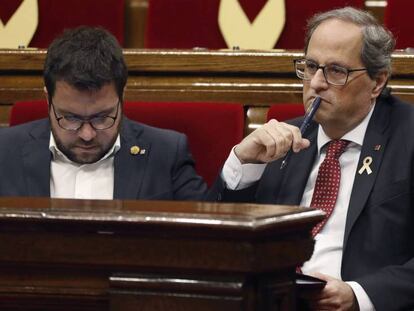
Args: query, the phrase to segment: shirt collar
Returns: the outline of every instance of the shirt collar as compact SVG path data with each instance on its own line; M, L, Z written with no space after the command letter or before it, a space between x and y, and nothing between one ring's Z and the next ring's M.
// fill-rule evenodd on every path
M375 106L374 104L369 112L359 125L350 131L345 134L341 139L350 141L354 145L362 146L364 137L368 126L369 121L372 115ZM327 135L319 124L318 129L318 134L317 141L318 153L320 154L322 147L332 140Z
M76 164L78 163L75 163L66 157L67 156L57 147L56 142L54 138L53 133L51 133L50 138L49 145L49 149L52 154L53 160L58 160L69 163ZM99 162L104 160L111 156L115 155L117 153L121 146L120 139L120 134L118 134L115 142L113 145L103 157L95 163L99 163Z

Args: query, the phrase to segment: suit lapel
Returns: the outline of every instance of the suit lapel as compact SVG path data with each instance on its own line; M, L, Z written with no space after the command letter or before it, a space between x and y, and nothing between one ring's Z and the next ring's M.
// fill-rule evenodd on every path
M344 241L344 250L349 236L349 235L357 219L361 213L366 203L376 179L382 160L384 151L389 138L390 132L385 130L389 125L390 107L386 102L378 102L375 108L366 132L363 143L351 194L346 222ZM368 161L369 157L373 159L369 166L373 173L368 174L366 170L362 171L361 169L364 165L364 161Z
M131 122L126 118L124 118L121 133L121 148L115 156L114 163L114 199L135 199L139 198L139 192L141 188L147 165L149 150L150 152L150 143L139 138L143 130L142 128L133 128ZM131 150L132 146L135 148ZM139 148L138 152L135 151Z
M39 196L50 197L50 170L51 154L49 150L50 128L48 121L45 120L37 124L30 133L30 138L28 142L24 144L22 151L22 156L28 196Z
M300 204L307 181L314 162L317 150L317 138L318 126L314 121L309 128L308 132L309 134L304 136L309 139L311 143L310 147L298 153L292 154L290 161L284 169L282 183L277 196L279 204L297 205Z

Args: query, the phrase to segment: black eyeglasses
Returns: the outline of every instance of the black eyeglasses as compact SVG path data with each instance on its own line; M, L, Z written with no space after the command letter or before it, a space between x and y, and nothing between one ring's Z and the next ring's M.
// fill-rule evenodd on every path
M368 68L361 68L349 69L338 65L330 64L322 66L310 60L302 59L298 59L294 61L295 69L297 77L303 80L307 81L311 80L319 69L322 69L325 79L328 82L326 83L338 86L342 86L346 84L350 73L358 71L364 71Z
M108 116L110 115L102 116L97 116L90 118L82 118L75 116L70 115L58 117L53 103L51 99L49 101L53 109L56 121L58 122L58 124L62 129L70 131L77 131L82 127L84 123L89 123L92 128L96 130L105 130L110 128L114 125L116 120L118 116L118 112L120 104L120 100L117 101L115 116Z

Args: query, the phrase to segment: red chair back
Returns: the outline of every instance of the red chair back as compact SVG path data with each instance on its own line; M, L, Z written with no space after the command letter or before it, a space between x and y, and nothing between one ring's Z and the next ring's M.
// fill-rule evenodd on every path
M46 0L38 0L38 17L39 21L38 26L29 46L43 48L47 47L53 40L57 36L62 33L64 29L77 27L82 25L97 26L101 26L111 32L117 38L121 45L124 43L124 13L125 9L124 0L72 0L68 1ZM0 16L4 24L5 24L18 8L24 0L9 0L5 1L1 1L0 10Z
M243 106L238 104L210 103L190 103L152 102L148 103L140 102L125 102L124 107L124 113L129 118L150 125L162 128L172 129L187 135L190 149L196 162L196 170L206 181L210 185L214 180L218 174L232 147L241 141L243 137L244 125L244 113ZM45 101L34 101L30 102L18 102L14 104L11 110L9 121L10 126L16 125L42 118L47 117L48 113L47 105Z
M206 181L210 186L217 176L221 168L229 154L232 147L241 141L243 137L244 125L244 111L243 106L238 104L210 103L158 103L150 103L136 102L125 105L125 114L130 118L151 125L158 127L171 129L187 134L190 149L196 162L196 170Z
M220 30L218 23L218 16L220 0L176 0L172 1L158 0L149 0L145 41L145 47L150 48L184 48L203 47L211 49L227 48L226 44ZM285 49L303 49L304 45L304 30L308 19L315 13L349 5L360 8L364 8L364 0L346 0L312 1L285 0L286 14L286 22L282 33L275 47ZM256 18L267 1L265 0L239 0L239 1L251 23Z
M284 121L298 117L303 116L305 113L303 104L285 103L281 103L279 104L275 104L270 107L267 114L267 122L271 119L275 119L279 121Z
M10 111L9 120L9 126L13 126L44 118L48 117L48 106L45 100L40 100L36 101L30 101L16 102L12 107Z

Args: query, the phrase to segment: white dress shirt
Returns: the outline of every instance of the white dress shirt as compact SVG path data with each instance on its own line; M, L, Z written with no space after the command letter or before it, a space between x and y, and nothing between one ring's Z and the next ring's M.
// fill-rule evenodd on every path
M315 246L313 254L309 261L305 262L302 268L303 273L319 272L341 280L341 265L346 217L355 176L360 155L363 141L367 127L373 111L373 107L368 114L360 124L340 139L351 141L339 159L341 170L341 177L339 191L336 203L333 211L327 222L320 232L315 237ZM227 188L234 190L239 190L247 187L260 179L267 164L246 164L242 165L235 154L233 149L223 168L222 176ZM331 139L326 135L321 126L319 126L318 131L317 143L318 153L314 163L306 185L300 205L303 206L310 206L319 166L323 161L325 157L325 149L326 145ZM361 311L371 311L375 309L367 294L359 284L355 282L347 282L352 288L358 301L359 306Z
M112 148L97 162L90 164L78 164L68 159L58 148L52 134L50 136L49 150L52 154L50 182L50 193L52 198L98 199L113 199L114 183L114 155L120 148L120 138L119 134Z

